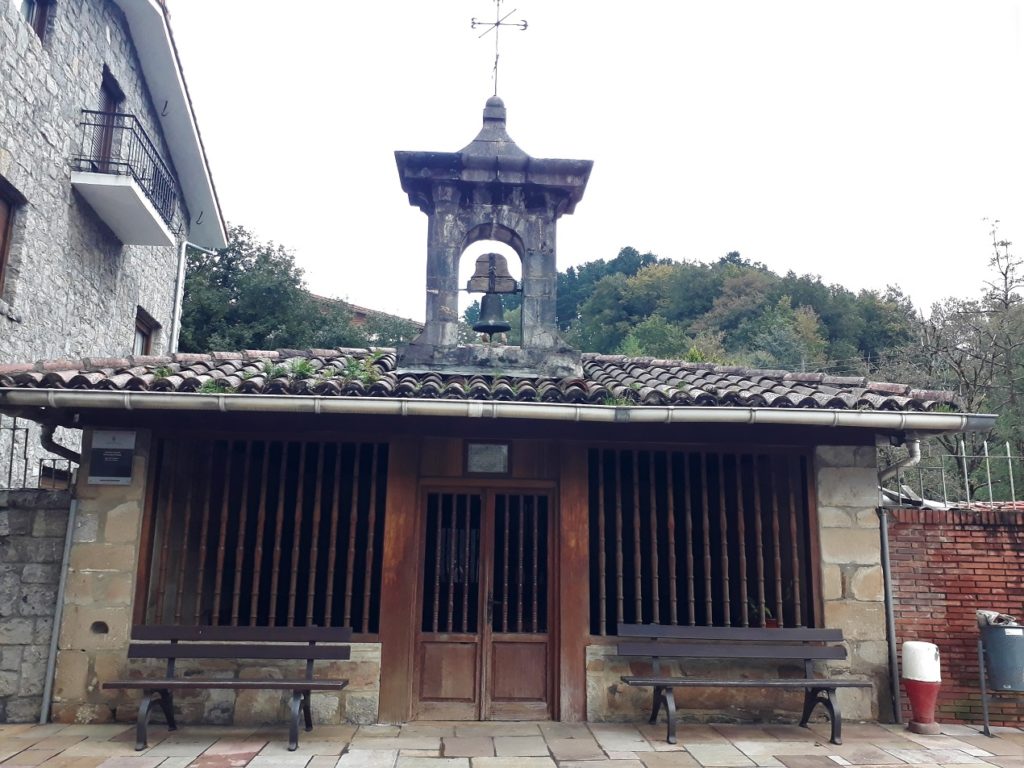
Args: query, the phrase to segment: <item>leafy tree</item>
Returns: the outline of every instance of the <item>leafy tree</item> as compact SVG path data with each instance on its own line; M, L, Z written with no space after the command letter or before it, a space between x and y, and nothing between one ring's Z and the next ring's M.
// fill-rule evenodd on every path
M814 310L807 306L794 309L788 296L783 296L775 305L764 312L759 319L759 330L753 340L755 358L760 366L802 371L815 370L826 364L825 353L827 343L822 334L819 320Z
M317 303L303 286L302 271L295 263L293 255L280 245L259 242L244 228L236 226L230 229L228 246L213 253L190 248L187 254L180 349L190 351L323 347L366 345L365 336L351 324L350 314L341 303Z

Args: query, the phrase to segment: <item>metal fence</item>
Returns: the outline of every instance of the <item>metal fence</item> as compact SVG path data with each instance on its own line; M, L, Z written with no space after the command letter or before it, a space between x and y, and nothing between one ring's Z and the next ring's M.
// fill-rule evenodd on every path
M38 443L38 428L25 420L0 415L0 489L16 490L25 489L42 489L65 490L71 488L78 465L69 460L55 456L44 450Z
M922 506L934 509L951 508L995 509L1002 510L1024 509L1024 500L1018 501L1018 492L1024 496L1024 489L1021 485L1023 456L1013 453L1010 443L992 443L981 441L971 445L961 436L947 446L937 439L922 441L922 457L917 464L903 469L880 490L883 504ZM883 466L890 465L907 456L906 452L888 449L883 452Z

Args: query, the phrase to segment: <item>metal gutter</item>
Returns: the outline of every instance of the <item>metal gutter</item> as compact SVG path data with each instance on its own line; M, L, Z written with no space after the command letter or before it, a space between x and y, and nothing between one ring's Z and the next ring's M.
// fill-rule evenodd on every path
M427 400L368 397L332 397L309 395L256 395L98 391L94 390L18 389L0 389L0 409L32 407L50 408L241 413L339 414L358 415L502 419L620 424L683 424L704 423L750 425L793 425L819 427L845 427L930 433L977 431L991 429L996 421L995 414L972 414L824 409L664 406L618 406L449 400Z

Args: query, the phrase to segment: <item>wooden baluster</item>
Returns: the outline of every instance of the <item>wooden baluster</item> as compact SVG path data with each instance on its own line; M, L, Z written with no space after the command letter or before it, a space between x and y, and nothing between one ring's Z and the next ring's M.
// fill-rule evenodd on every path
M758 609L760 626L764 627L766 616L766 593L763 545L764 545L762 516L761 489L761 457L754 455L752 459L753 476L755 537L757 541L756 559L758 584Z
M771 492L772 532L774 564L776 616L779 626L783 626L782 564L779 512L779 490L776 475L776 467L773 459L770 476Z
M604 468L604 452L597 448L597 478L598 527L599 595L599 635L607 635L606 620L607 622L606 593L606 543L605 506L606 492Z
M156 593L155 608L157 623L165 623L164 608L166 585L170 553L169 541L171 529L171 522L174 517L174 503L178 472L177 457L180 451L175 441L167 440L167 448L164 454L163 476L169 480L166 484L167 495L162 522L163 526L160 544L160 567Z
M339 524L340 496L342 487L341 480L343 444L338 443L336 447L336 452L331 511L331 523L327 573L326 580L327 584L324 627L332 627L333 603L335 580L336 555L338 547L337 537Z
M210 513L213 479L213 459L212 452L208 452L205 466L209 468L204 486L204 497L198 557L199 558L194 616L194 624L200 625L202 618L202 602L204 586L208 539L208 533L210 522Z
M616 549L617 606L616 620L618 624L624 623L624 583L623 568L624 564L622 534L623 522L622 517L623 513L622 504L622 477L624 469L622 465L622 452L617 451L613 452L616 471L615 523Z
M180 625L181 621L186 572L190 572L188 565L188 555L190 551L188 544L188 538L190 533L192 508L194 500L195 476L198 463L196 455L201 453L202 449L197 447L191 454L192 461L189 468L184 518L182 526L182 536L181 557L179 561L178 568L175 602L174 621L175 625Z
M538 633L538 605L539 547L539 527L538 520L540 512L540 504L542 496L533 497L532 536L532 567L531 602L531 632Z
M257 626L259 622L259 603L262 589L261 578L264 553L264 539L267 495L268 477L270 471L269 458L271 443L267 440L263 445L263 459L261 468L260 485L257 514L257 522L255 546L252 598L250 605L249 622L250 626Z
M317 570L319 551L319 533L321 517L323 473L326 449L326 443L317 443L316 485L314 493L309 572L307 584L307 599L306 626L314 626L314 608L317 579Z
M703 451L700 455L701 473L702 511L703 549L703 559L705 582L706 626L714 626L712 590L712 568L710 546L710 524L707 455Z
M289 585L287 617L287 626L295 626L295 611L297 592L297 581L301 548L302 528L304 513L306 461L309 444L303 441L300 445L299 465L297 476L298 483L296 494L291 565L291 575Z
M719 520L721 542L721 568L723 583L723 598L724 626L731 626L730 580L729 567L728 536L728 521L725 492L725 454L718 453L718 464Z
M221 596L223 584L223 569L226 552L226 541L228 521L230 512L230 497L231 477L233 466L233 441L227 441L226 451L227 455L224 477L223 492L216 566L214 583L215 587L211 619L211 625L220 625Z
M448 596L447 619L447 629L449 633L455 631L454 618L455 603L454 599L457 564L457 554L458 510L467 503L467 496L459 494L451 508L450 521L448 527L448 555L446 563L448 568Z
M747 578L746 529L743 489L742 456L737 453L736 458L737 525L737 534L739 542L739 562L740 596L742 620L742 626L749 627L749 617L748 613L749 601Z
M668 540L669 577L670 625L678 625L676 555L676 516L674 492L673 454L666 451L666 490L667 494L666 505Z
M271 593L269 607L270 626L277 626L279 616L277 604L280 579L280 564L282 553L281 544L283 532L283 523L285 511L285 497L288 457L288 443L282 442L281 447L278 493L278 501L276 509L273 557L272 564Z
M526 526L526 501L528 497L516 496L518 511L518 536L517 559L518 563L517 572L517 599L516 632L523 632L524 605L525 569L525 559L524 530Z
M687 583L689 610L689 625L693 627L696 623L695 576L694 570L695 552L695 544L693 535L692 500L690 470L690 454L683 454L684 494L685 527L687 543L686 557Z
M509 627L510 577L510 535L511 505L509 496L503 495L498 497L502 502L504 530L503 535L503 583L501 627L498 631L507 632Z
M359 498L361 487L361 477L360 470L362 447L361 443L354 446L355 452L349 521L347 528L348 542L346 569L343 623L343 627L351 627L351 618L356 542L358 527L358 516Z
M371 597L373 582L373 573L375 550L375 535L377 504L377 484L379 444L372 444L369 514L367 533L366 562L365 573L362 632L370 632Z
M440 608L440 593L441 589L440 580L443 564L442 559L443 547L443 511L448 494L434 494L436 515L437 519L435 530L436 536L434 567L434 581L433 622L431 628L432 632L438 632L440 628L439 612Z
M462 620L461 624L463 631L468 632L475 631L470 627L469 612L469 594L472 581L471 560L471 534L472 512L472 497L467 497L464 532L462 596Z
M642 598L643 593L642 574L643 570L641 562L641 520L639 486L639 454L635 449L632 453L633 520L634 533L633 538L633 557L635 576L634 580L635 588L634 602L635 606L635 623L643 623Z
M248 493L250 476L252 441L246 441L245 455L241 479L241 494L239 520L237 531L237 542L235 556L235 570L233 584L231 626L238 626L238 621L244 558L246 550L245 541L247 522Z
M797 464L799 457L788 457L788 492L790 519L791 564L792 570L795 626L805 626L802 607L801 591L800 544L802 540L797 515L796 489L799 487L797 478L798 472Z
M657 508L656 497L655 466L655 452L651 451L649 455L650 518L651 557L652 585L653 623L660 624L660 598L658 544Z

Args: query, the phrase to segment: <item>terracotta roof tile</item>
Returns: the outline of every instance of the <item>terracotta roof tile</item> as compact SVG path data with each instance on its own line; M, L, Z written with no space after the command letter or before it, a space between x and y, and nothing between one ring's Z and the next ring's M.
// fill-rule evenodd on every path
M871 382L862 377L779 371L658 359L589 354L583 356L583 376L561 379L521 376L402 371L397 369L395 350L337 349L288 350L284 349L119 358L41 361L34 364L0 366L0 387L113 390L191 393L226 392L255 396L262 394L310 394L327 397L381 397L588 404L631 404L639 406L766 407L919 411L960 407L954 393L912 388L901 383Z

